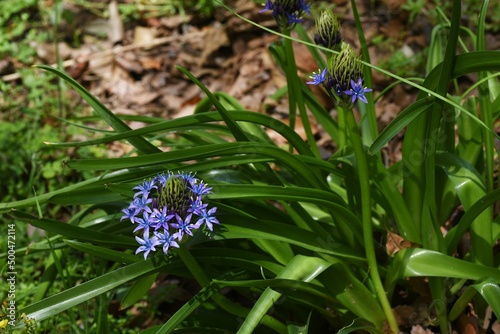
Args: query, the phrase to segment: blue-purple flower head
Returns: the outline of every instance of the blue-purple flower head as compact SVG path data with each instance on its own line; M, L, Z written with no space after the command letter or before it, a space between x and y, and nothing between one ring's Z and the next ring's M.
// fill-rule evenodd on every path
M122 210L123 214L121 220L127 219L136 225L133 233L138 233L136 239L140 245L135 254L144 252L144 258L158 247L167 255L170 247L177 248L185 235L193 236L193 231L205 226L212 232L214 224L220 224L215 216L216 207L208 208L207 204L202 201L203 197L211 192L211 188L201 180L197 178L191 173L173 173L169 172L160 174L149 180L145 181L133 188L135 192L133 200L127 208Z
M271 11L273 16L281 29L290 30L294 27L296 23L299 23L303 21L302 17L304 13L311 14L310 9L310 5L304 0L266 0L264 7L260 12Z
M360 59L356 56L351 48L348 44L343 42L339 53L332 56L329 60L328 67L315 73L311 77L312 80L306 84L315 85L322 84L331 97L340 105L344 107L351 108L358 99L364 103L368 103L365 94L373 90L363 86L362 64Z

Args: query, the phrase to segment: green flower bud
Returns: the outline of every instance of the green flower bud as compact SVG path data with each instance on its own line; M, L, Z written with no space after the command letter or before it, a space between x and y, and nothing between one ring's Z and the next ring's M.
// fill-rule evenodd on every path
M187 187L186 180L182 179L178 177L172 177L167 180L165 186L161 190L158 199L158 207L165 207L169 208L169 211L179 213L186 213L189 207L191 199L193 195L192 191Z
M342 39L340 29L340 25L335 14L330 11L323 11L320 15L316 20L316 32L314 38L315 43L324 47L334 50L339 51Z
M340 48L340 52L331 57L329 61L328 68L332 80L330 84L331 92L335 97L338 102L346 106L351 105L351 96L343 93L351 88L351 80L357 82L363 79L362 68L362 64L360 58L354 54L354 52L348 43L342 42Z

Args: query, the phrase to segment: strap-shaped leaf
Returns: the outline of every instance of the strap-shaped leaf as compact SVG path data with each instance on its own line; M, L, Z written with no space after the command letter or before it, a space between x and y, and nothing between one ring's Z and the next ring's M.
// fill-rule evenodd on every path
M396 117L381 133L372 144L369 149L369 154L375 154L389 141L395 136L405 127L409 124L417 117L425 112L429 111L432 107L434 99L430 97L418 100L405 109L399 114Z
M135 246L136 244L135 240L131 237L122 236L114 234L106 233L80 227L64 223L54 220L39 218L21 211L14 210L11 211L11 215L17 218L25 220L32 225L46 231L62 235L67 238L90 241L92 242L126 246Z
M388 271L386 283L390 292L392 288L399 279L406 277L450 277L464 279L477 280L486 277L491 278L496 284L500 284L500 270L495 268L473 263L450 256L434 251L417 248L409 248L397 253L392 264Z
M467 162L452 154L444 152L440 152L436 157L436 164L443 168L448 177L454 186L458 197L466 212L475 204L475 203L486 195L486 188L484 182L478 172ZM493 247L494 241L492 235L492 226L493 212L491 207L478 215L470 225L471 239L471 255L473 260L484 265L489 266L493 266ZM447 251L451 251L449 247Z
M84 87L71 77L65 73L53 67L45 65L36 65L37 68L40 68L50 72L60 77L77 91L83 99L87 101L91 107L95 110L98 115L116 131L119 132L129 131L132 129L117 117L94 96L84 88ZM159 149L142 137L131 137L126 139L142 153L146 154L159 152Z
M40 301L20 310L21 313L25 313L28 318L32 318L38 322L56 315L72 307L87 301L121 285L144 275L151 274L160 270L167 265L163 262L159 262L158 259L151 258L144 261L140 261L126 266L110 272L91 280Z
M181 66L176 67L183 73L192 81L203 90L203 91L214 105L216 109L220 114L222 118L226 124L237 141L249 141L249 139L236 122L232 116L224 106L220 102L215 95L210 92L207 87L202 84L199 80L186 69Z
M478 291L492 309L498 319L500 316L500 286L494 280L490 279L486 279L478 282L467 287L455 303L453 307L450 311L449 316L450 321L456 320L459 316L469 304L469 303Z

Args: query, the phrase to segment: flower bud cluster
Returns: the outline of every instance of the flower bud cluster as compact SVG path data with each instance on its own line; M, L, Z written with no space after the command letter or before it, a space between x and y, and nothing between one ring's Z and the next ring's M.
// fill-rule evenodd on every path
M323 11L316 21L316 32L314 36L315 43L324 47L339 52L327 54L328 60L327 67L312 74L311 79L307 84L314 85L322 85L336 102L343 107L352 108L357 99L365 103L368 102L364 94L373 90L363 86L363 72L361 59L355 55L350 45L344 42L341 37L340 26L335 15L328 11Z
M198 229L205 225L211 232L214 224L220 224L215 215L216 207L208 209L208 204L202 203L202 197L210 193L212 188L208 187L206 183L197 178L191 173L175 173L169 172L157 175L153 179L145 181L134 188L135 192L133 200L127 208L123 210L122 220L126 219L137 225L133 232L139 234L134 237L140 245L135 254L143 252L145 260L151 251L156 251L156 247L162 247L164 254L168 255L168 251L171 246L177 248L185 235L193 236L193 231Z

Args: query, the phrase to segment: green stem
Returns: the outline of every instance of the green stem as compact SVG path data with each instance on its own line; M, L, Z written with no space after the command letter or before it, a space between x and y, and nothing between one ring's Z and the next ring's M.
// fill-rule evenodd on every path
M316 157L320 157L319 150L316 144L311 128L306 109L301 87L303 84L299 77L294 55L292 42L289 38L284 39L285 61L285 70L288 87L289 104L290 126L295 131L296 115L296 109L298 106L299 112L309 145ZM288 31L284 33L288 36L290 36L290 32Z
M337 116L339 132L338 141L336 144L339 150L344 148L347 144L348 138L348 132L346 128L346 112L352 112L352 111L344 109L345 108L337 108Z
M211 283L211 279L206 274L193 256L186 247L185 245L181 244L177 251L177 253L193 276L203 288ZM224 296L216 292L212 297L216 304L220 306L225 311L237 317L244 318L248 315L249 309L236 304L231 301ZM279 333L283 333L286 332L286 326L274 318L268 315L264 315L260 322L264 325L274 330Z
M350 132L350 137L353 147L356 159L361 195L361 208L363 232L363 237L367 259L370 270L370 276L374 285L375 290L391 330L395 333L399 331L398 326L380 277L375 252L375 247L374 243L371 216L371 206L370 183L368 165L366 155L358 129L358 127L352 110L344 110L347 127Z
M293 131L295 129L296 115L296 100L294 94L294 82L292 73L295 66L295 59L291 42L288 38L284 38L283 42L285 54L284 64L285 68L284 68L287 81L287 85L289 101L289 124ZM290 36L290 32L288 31L283 34Z

